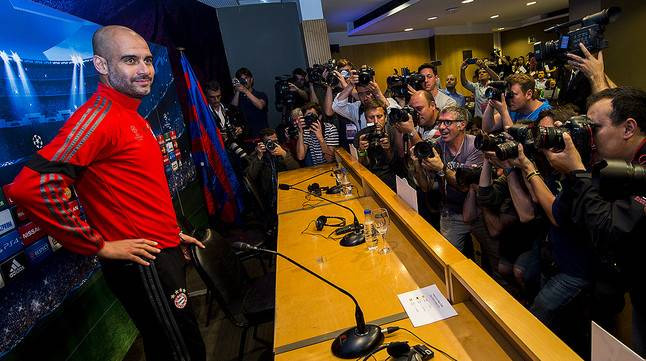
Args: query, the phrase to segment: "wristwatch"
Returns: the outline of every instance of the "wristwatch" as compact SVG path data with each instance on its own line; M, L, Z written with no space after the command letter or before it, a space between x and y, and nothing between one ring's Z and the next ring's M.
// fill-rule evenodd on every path
M509 176L509 174L513 172L516 168L514 167L508 167L510 168L505 168L504 171L503 170L505 176Z

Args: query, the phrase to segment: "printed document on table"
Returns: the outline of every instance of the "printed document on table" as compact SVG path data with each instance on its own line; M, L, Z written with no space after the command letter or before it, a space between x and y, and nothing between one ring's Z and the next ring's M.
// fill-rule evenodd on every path
M616 338L594 322L591 323L592 329L592 340L591 361L643 361L645 360L638 355Z
M456 316L457 313L444 296L440 292L436 285L431 285L424 288L415 290L397 295L414 327L418 327L451 317Z
M349 145L351 156L356 160L358 160L358 152L356 148L355 148L353 144L351 144Z
M407 180L396 176L396 188L398 196L404 200L407 204L417 212L418 212L417 192L414 188L409 185Z

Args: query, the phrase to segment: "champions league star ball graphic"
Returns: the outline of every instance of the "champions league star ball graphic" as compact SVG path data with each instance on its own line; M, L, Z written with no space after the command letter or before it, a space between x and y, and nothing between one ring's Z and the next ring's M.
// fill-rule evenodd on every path
M32 142L36 150L39 150L43 148L44 144L43 140L41 136L37 134L34 134L32 137Z

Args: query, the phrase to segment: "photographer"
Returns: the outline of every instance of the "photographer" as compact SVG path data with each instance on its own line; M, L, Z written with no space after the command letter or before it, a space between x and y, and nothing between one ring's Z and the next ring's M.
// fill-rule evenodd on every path
M352 74L347 80L347 85L335 98L332 105L332 109L341 116L349 120L360 130L368 126L365 115L365 108L372 99L376 100L388 108L400 108L396 101L391 98L386 98L381 91L378 85L373 79L366 83L359 83L359 75L356 70L352 70ZM360 102L354 102L350 103L349 98L355 89Z
M265 93L253 89L254 79L252 74L249 69L243 67L236 71L234 81L234 96L231 102L233 106L239 107L245 118L249 128L249 132L248 136L252 138L259 136L260 130L268 127L267 114L267 107L268 99Z
M249 165L246 170L246 175L250 181L258 191L262 202L266 207L273 208L264 213L264 218L265 230L271 230L277 224L276 211L277 173L283 171L299 168L299 164L292 156L290 152L284 149L279 143L276 131L270 128L260 130L261 141L256 144L255 150L249 157Z
M481 59L477 59L475 64L479 67L476 72L478 76L478 82L472 82L468 81L465 72L470 63L469 62L469 58L462 63L460 70L460 79L462 86L474 94L475 101L474 116L483 117L483 109L487 101L485 95L485 91L490 80L490 79L499 80L498 75L491 69Z
M339 146L339 139L336 127L332 124L323 121L322 111L319 105L315 103L308 103L301 109L304 114L297 123L298 128L297 157L299 161L304 161L305 165L308 166L332 162L334 158L335 147Z
M542 111L547 110L551 108L549 102L536 99L535 80L527 74L513 74L506 78L507 86L507 90L501 100L496 100L490 99L487 104L483 117L482 129L486 132L490 132L506 128L511 126L517 121L522 119L536 121ZM494 115L494 109L499 113Z
M241 119L230 119L227 107L221 102L222 94L219 82L215 81L210 81L205 88L205 96L210 109L216 117L216 124L222 133L223 139L226 143L228 141L230 136L236 140L244 132L244 124Z
M386 120L386 110L384 106L375 100L371 100L365 107L365 114L368 122L374 124L361 130L355 137L354 144L358 151L359 161L382 180L387 185L394 190L396 189L395 180L395 168L398 158L394 150L395 130Z
M288 82L289 90L295 94L295 98L294 107L300 107L309 102L310 100L310 96L305 90L306 86L311 88L311 84L309 84L306 80L307 73L303 69L299 68L295 68L292 72L292 81ZM310 90L313 92L313 89Z
M440 135L436 127L436 122L439 116L439 109L436 107L434 99L431 93L425 90L419 90L412 94L409 105L417 114L419 118L419 123L415 124L412 116L408 115L408 120L404 122L398 122L394 124L394 127L400 135L395 138L396 147L399 155L403 157L405 152L403 139L404 135L409 137L409 147L413 146L420 141L435 138Z
M613 265L620 273L619 280L626 284L630 294L633 307L633 349L642 356L646 356L646 288L641 275L643 275L643 256L646 250L644 239L646 232L646 201L644 189L630 189L628 178L618 187L599 188L599 177L593 177L588 173L570 136L562 135L566 148L561 152L546 151L546 156L553 167L567 176L562 196L555 201L553 207L555 220L570 219L587 235L588 244L603 257L604 264ZM606 159L616 159L642 165L646 165L646 92L627 87L604 90L591 96L588 101L588 116L593 124L595 144L600 157Z
M463 187L458 186L456 179L456 169L460 167L482 166L483 153L474 147L474 136L465 134L468 114L466 109L457 107L448 107L440 111L438 123L441 136L437 144L441 151L441 155L433 148L433 156L422 159L422 167L427 171L433 172L438 176L442 197L442 208L440 222L440 231L445 238L461 251L464 251L466 241L469 239L470 227L464 220L462 214L463 206L467 193Z
M450 106L458 106L455 100L442 92L440 92L438 84L439 76L437 70L437 66L430 63L424 63L418 67L418 73L425 77L424 88L423 90L425 90L431 93L435 101L436 105L440 110ZM416 90L409 86L409 91L412 95Z

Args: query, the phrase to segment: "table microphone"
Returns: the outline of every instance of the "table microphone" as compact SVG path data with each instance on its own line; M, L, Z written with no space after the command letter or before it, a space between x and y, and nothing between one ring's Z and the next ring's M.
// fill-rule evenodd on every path
M337 234L347 233L340 241L341 246L349 247L356 246L365 242L364 235L362 231L362 226L359 222L356 215L352 209L346 206L313 193L311 193L288 184L281 183L278 187L282 190L288 190L293 189L304 193L309 194L350 211L354 218L353 224L338 229L334 232Z
M277 255L319 279L351 298L355 305L355 314L356 326L345 331L336 337L333 342L331 348L332 353L337 357L347 359L354 359L369 354L380 345L383 341L384 336L379 326L365 323L363 313L355 297L345 290L337 286L321 276L290 258L278 252L253 246L247 243L239 242L233 242L231 247L241 250L250 250L264 252Z
M300 184L304 182L312 179L317 177L334 171L334 169L330 169L320 173L304 179L292 184L284 184L291 187L292 186Z

